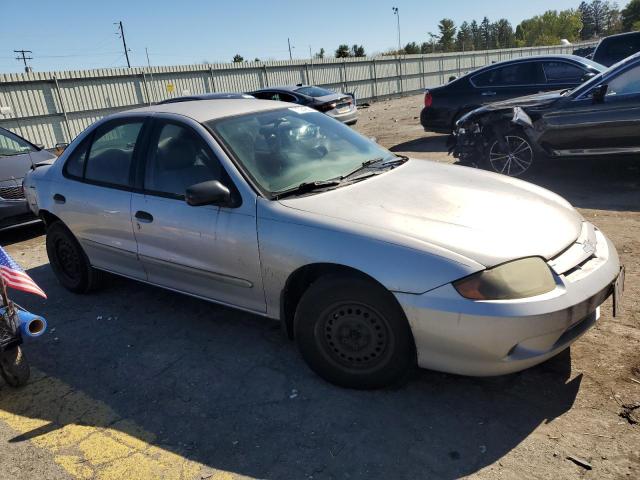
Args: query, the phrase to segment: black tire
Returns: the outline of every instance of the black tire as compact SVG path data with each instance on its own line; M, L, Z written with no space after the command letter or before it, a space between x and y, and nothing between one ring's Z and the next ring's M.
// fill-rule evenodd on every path
M26 384L30 376L30 367L20 347L19 346L0 354L0 374L7 384L13 387L19 387Z
M533 173L538 165L539 161L530 140L520 129L515 129L508 132L505 136L508 146L508 150L504 152L497 138L493 138L489 141L481 166L487 170L513 177L526 177Z
M51 224L47 229L46 248L51 267L60 283L67 289L76 293L87 293L99 287L102 280L102 272L92 268L87 257L79 243L73 235L60 221Z
M379 388L401 383L416 363L415 345L411 331L403 311L389 292L372 281L348 275L327 275L312 284L302 297L295 313L294 326L295 339L302 356L312 370L326 380L339 386L360 389Z

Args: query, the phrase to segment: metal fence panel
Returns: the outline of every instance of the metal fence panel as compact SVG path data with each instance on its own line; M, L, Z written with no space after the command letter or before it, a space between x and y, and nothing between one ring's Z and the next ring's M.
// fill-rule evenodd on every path
M68 142L93 122L111 113L157 102L182 95L229 91L244 92L271 86L304 83L314 84L336 91L355 92L358 101L402 94L414 93L446 83L452 75L459 76L484 65L509 59L544 54L571 53L575 48L594 44L542 47L391 57L299 60L175 66L126 69L122 68L55 72L36 72L21 74L0 74L0 106L11 106L12 114L7 118L0 118L0 126L13 130L32 141L50 147L60 142Z

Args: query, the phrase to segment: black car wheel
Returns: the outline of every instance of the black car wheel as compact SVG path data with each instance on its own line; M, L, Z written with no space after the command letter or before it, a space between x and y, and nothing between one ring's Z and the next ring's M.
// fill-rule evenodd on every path
M534 152L531 145L528 140L522 133L517 132L513 132L505 135L506 149L498 140L494 140L487 152L486 167L492 171L513 177L519 177L529 173L532 169L535 158Z
M415 361L415 349L412 335L404 314L391 294L375 283L351 276L332 276L320 278L307 290L300 301L295 316L295 337L303 358L318 375L335 384L351 388L380 388L403 380Z
M61 222L57 221L50 225L47 230L46 243L46 249L51 266L60 283L69 290L76 293L85 293L94 289L100 284L101 272L92 268L81 246L73 235Z

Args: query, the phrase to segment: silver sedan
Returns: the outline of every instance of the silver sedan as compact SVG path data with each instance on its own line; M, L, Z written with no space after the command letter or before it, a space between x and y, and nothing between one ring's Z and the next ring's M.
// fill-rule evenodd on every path
M327 380L347 387L374 388L398 382L413 365L465 375L498 375L525 369L561 352L597 322L600 306L612 293L618 306L624 278L616 250L606 236L557 195L528 183L483 171L396 156L337 121L309 108L271 101L215 100L158 105L108 116L83 132L53 165L36 168L25 180L25 190L32 209L47 223L47 250L52 268L63 286L74 292L86 292L98 286L103 270L281 321L311 368Z

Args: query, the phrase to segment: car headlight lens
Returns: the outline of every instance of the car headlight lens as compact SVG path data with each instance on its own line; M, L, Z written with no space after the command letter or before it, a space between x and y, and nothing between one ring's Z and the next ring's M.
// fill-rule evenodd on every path
M546 293L555 289L555 282L549 267L541 257L531 257L510 262L469 276L453 283L454 288L465 298L475 300L505 300L526 298Z

